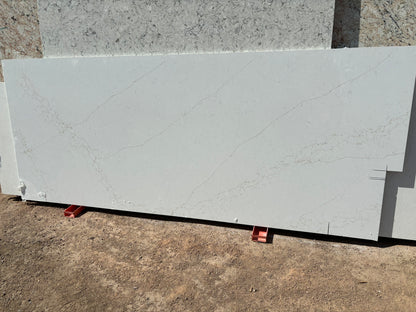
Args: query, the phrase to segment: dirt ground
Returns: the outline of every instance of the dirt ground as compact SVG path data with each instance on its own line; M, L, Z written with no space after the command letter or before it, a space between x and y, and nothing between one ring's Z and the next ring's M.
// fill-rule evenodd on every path
M298 236L294 233L275 233L271 245L251 242L249 228L232 228L223 224L207 224L187 222L177 219L150 218L143 215L91 209L76 219L64 218L62 206L23 202L17 197L0 195L0 311L395 311L416 311L416 247L409 242L391 240L375 243L355 240L327 239L321 236Z

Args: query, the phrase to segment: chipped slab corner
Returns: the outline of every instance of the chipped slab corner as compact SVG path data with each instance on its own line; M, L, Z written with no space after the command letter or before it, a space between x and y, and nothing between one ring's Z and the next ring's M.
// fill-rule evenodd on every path
M12 195L20 195L19 182L16 159L14 142L11 125L9 110L5 86L6 83L0 82L0 184L2 193Z

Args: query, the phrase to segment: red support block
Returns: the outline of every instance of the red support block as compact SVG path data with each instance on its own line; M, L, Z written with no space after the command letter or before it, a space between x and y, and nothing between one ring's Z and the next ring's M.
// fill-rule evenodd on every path
M269 241L268 238L268 228L266 227L262 227L254 226L253 229L251 237L252 241L266 243Z
M74 218L78 216L85 208L84 206L70 205L64 212L64 216L71 218Z

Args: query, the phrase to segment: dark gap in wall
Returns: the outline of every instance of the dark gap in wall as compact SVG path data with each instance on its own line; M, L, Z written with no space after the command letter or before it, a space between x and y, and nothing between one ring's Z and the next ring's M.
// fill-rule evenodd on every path
M361 10L361 0L336 0L335 3L334 22L332 40L332 48L358 47L359 43L360 22Z

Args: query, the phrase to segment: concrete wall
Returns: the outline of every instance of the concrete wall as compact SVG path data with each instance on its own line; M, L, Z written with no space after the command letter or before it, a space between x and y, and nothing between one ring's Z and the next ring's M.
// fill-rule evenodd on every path
M212 0L208 1L192 0L145 0L137 1L131 0L111 1L93 0L85 1L81 0L56 2L48 0L38 0L40 27L45 56L102 55L125 55L149 53L236 51L244 51L319 48L331 48L334 8L335 0L227 0Z

